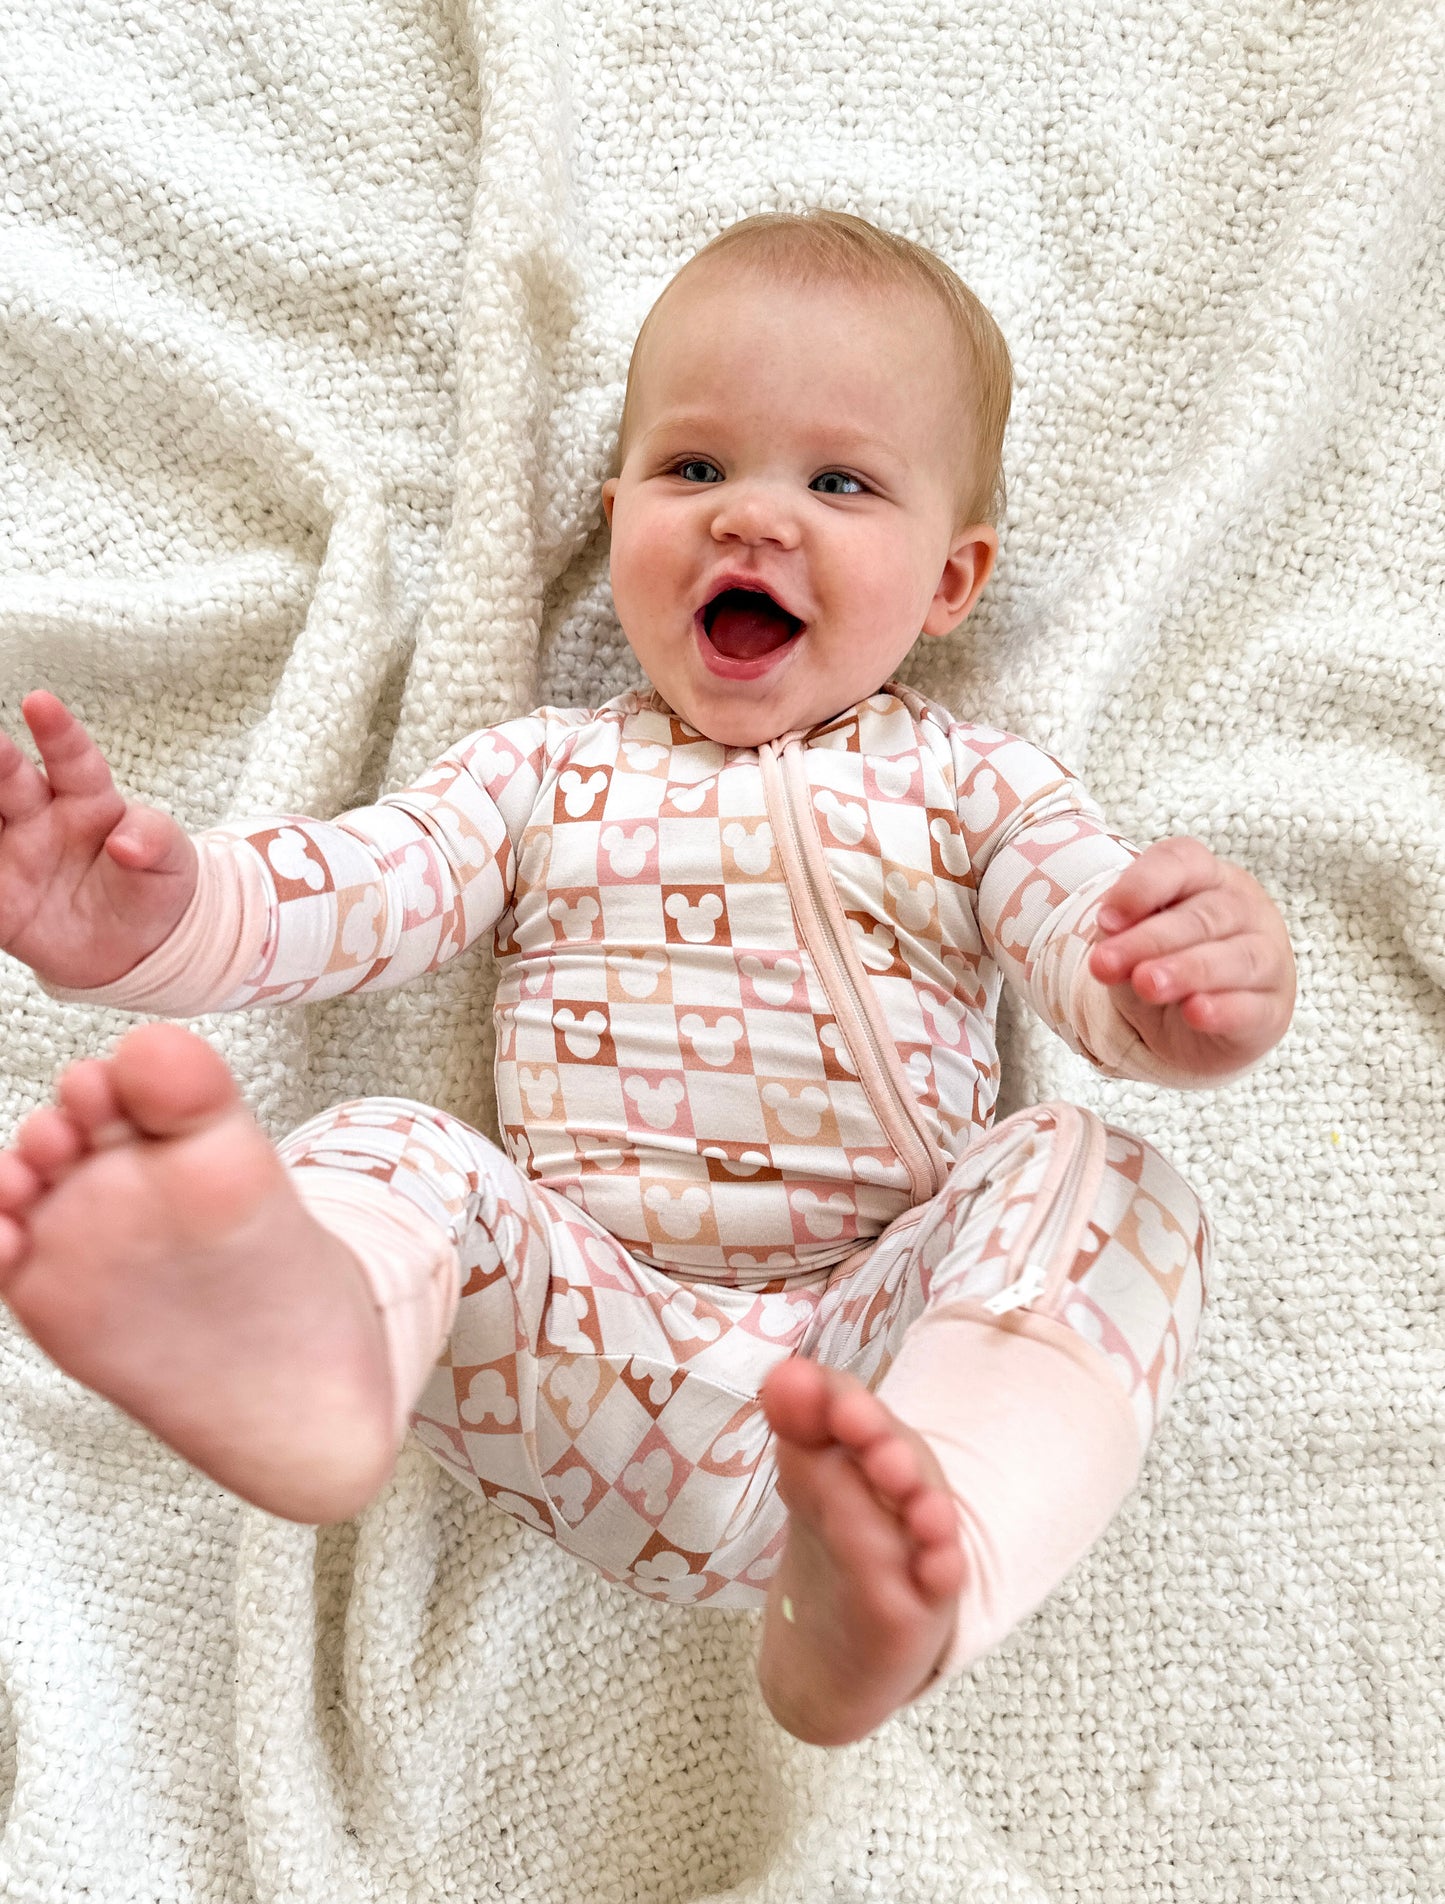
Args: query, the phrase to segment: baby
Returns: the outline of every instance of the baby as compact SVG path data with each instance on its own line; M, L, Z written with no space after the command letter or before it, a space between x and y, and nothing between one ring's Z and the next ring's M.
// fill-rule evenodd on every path
M1006 982L1106 1074L1195 1087L1234 1077L1278 1042L1292 1014L1294 965L1281 917L1252 876L1187 838L1138 850L1116 836L1066 768L1019 738L959 719L891 679L918 636L943 637L969 614L993 568L1010 359L989 314L932 254L847 216L749 218L696 254L654 305L633 352L615 474L603 485L616 613L651 686L588 711L547 708L464 739L410 787L329 823L274 815L189 835L160 811L122 799L93 740L52 694L23 703L44 772L0 738L0 943L55 995L180 1016L399 985L495 932L498 1103L504 1151L441 1110L389 1097L329 1109L273 1148L213 1048L178 1025L149 1024L67 1070L0 1159L0 1293L40 1348L224 1486L277 1515L316 1523L354 1515L383 1487L407 1427L461 1481L616 1579L664 1601L764 1607L758 1678L772 1713L801 1740L849 1742L999 1641L1083 1555L1125 1499L1195 1341L1207 1265L1207 1226L1191 1190L1148 1144L1060 1102L997 1122L996 1002Z

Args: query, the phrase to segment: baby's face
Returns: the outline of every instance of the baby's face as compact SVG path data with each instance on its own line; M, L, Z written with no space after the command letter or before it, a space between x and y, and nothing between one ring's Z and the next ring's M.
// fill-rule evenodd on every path
M945 316L904 295L825 284L793 288L751 272L702 268L672 291L646 341L636 389L637 420L620 475L604 484L603 502L611 530L611 581L620 624L649 679L675 711L706 736L729 746L752 746L822 722L872 693L891 676L920 633L939 636L955 626L972 605L991 568L998 540L988 526L955 527L959 410L951 395L951 344ZM786 616L741 592L714 599L728 591L765 590Z

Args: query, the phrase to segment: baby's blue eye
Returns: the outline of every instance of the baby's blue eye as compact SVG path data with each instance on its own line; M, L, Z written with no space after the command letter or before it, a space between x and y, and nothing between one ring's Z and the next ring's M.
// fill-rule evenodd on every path
M862 493L863 485L855 478L841 471L828 472L816 479L816 484L839 482L850 483L855 486L853 490L830 489L822 493L835 494L843 494Z
M691 480L687 473L692 470L702 469L707 470L715 470L716 466L705 459L695 458L687 460L676 467L676 473L686 480Z

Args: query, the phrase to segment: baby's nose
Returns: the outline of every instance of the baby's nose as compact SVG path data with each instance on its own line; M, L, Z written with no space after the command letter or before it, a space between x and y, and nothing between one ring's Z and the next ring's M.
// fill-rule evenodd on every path
M782 485L754 483L733 487L730 494L719 497L714 519L714 534L721 536L733 536L746 541L772 540L791 545L797 541L798 517L796 505Z

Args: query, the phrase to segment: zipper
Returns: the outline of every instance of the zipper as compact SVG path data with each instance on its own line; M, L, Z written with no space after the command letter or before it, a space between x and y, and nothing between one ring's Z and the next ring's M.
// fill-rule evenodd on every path
M981 1306L995 1317L1037 1303L1053 1304L1075 1258L1102 1180L1105 1163L1106 1131L1096 1115L1073 1104L1054 1102L1037 1108L1052 1117L1057 1137L1044 1180L1030 1216L1008 1254L1009 1281Z
M875 992L852 943L852 937L827 868L812 806L800 739L786 736L758 748L764 792L803 944L812 957L833 1012L857 1066L859 1081L877 1118L908 1172L914 1205L937 1194L954 1162L932 1141L905 1076Z

